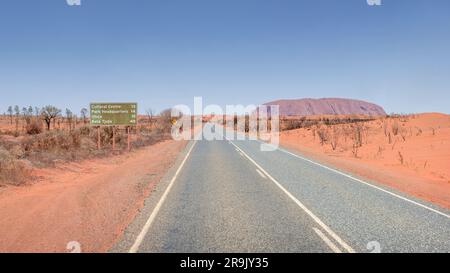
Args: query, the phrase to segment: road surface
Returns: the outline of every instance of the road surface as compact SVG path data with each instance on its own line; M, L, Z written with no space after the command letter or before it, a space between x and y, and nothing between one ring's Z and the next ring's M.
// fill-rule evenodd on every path
M153 201L148 201L147 208L126 234L126 239L114 250L134 252L324 252L450 252L450 220L449 211L383 187L359 179L302 157L284 149L268 152L260 151L260 141L201 140L191 142L170 181L157 190Z

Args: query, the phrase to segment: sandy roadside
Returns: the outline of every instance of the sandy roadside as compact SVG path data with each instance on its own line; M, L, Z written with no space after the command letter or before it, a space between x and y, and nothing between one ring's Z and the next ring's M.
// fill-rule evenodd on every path
M384 168L380 166L372 166L366 162L358 162L354 160L321 154L307 148L303 148L285 143L281 143L282 146L299 152L309 158L346 172L354 174L362 178L400 191L406 193L423 200L428 201L444 208L450 209L450 183L435 179L426 179L422 177L418 177L415 172L409 171L399 172L388 167Z
M80 243L82 252L105 252L112 246L142 206L146 196L150 194L153 188L175 161L178 154L188 142L169 140L126 154L110 158L88 160L78 163L64 164L52 169L39 170L40 181L29 186L0 188L0 247L0 252L67 252L66 246L68 242L75 241Z
M308 157L345 171L355 174L361 177L392 188L430 202L450 210L450 179L448 165L450 161L450 116L438 114L424 114L401 124L408 133L403 141L399 135L389 144L382 131L380 121L375 121L367 124L370 128L370 136L359 152L358 158L353 157L349 148L345 146L344 139L341 139L338 148L334 151L329 144L320 145L318 137L314 138L311 130L299 129L281 133L280 142L282 146L295 150ZM399 155L402 155L404 162L400 161ZM347 146L352 143L349 139Z

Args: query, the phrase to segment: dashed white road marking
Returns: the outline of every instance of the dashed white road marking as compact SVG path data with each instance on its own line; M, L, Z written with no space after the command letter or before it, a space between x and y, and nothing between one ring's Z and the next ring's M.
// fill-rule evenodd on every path
M196 144L196 141L194 141L184 159L178 168L175 174L171 180L168 186L155 207L146 223L145 224L142 230L137 237L132 247L130 248L129 253L137 253L138 250L150 228L161 207L166 199L168 194L170 191L175 181L188 158L191 153L191 152Z
M332 238L343 248L350 253L355 253L355 250L350 246L323 222L311 211L302 203L294 196L287 190L265 170L249 156L240 148L237 145L230 141L230 143L243 153L246 158L251 162L267 177L277 186L293 201L304 211Z
M338 253L342 253L342 252L330 239L317 228L313 227L313 229L318 236L334 251L332 252Z

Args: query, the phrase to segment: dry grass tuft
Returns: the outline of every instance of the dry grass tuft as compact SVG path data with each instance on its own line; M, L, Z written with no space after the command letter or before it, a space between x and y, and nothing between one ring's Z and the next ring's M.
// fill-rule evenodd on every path
M16 159L13 155L4 148L0 146L0 184L19 185L23 184L30 175L31 173L32 167L29 161Z

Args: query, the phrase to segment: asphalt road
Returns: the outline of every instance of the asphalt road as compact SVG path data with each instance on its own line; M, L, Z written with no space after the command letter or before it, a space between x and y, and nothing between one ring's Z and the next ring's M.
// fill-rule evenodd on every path
M162 185L142 214L127 233L126 239L116 251L125 250L131 252L450 252L450 222L449 211L395 191L359 179L309 160L282 148L272 152L260 151L260 141L210 141L202 140L191 143L169 182Z

